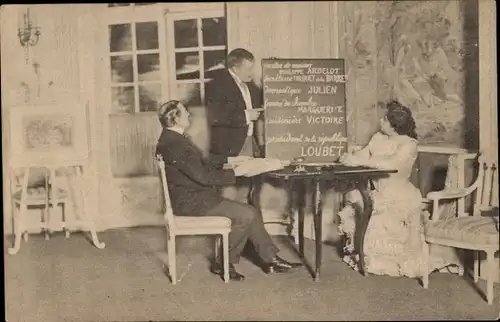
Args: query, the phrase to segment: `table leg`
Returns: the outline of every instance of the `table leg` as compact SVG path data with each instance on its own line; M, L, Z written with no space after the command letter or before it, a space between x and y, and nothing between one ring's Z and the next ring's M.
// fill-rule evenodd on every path
M315 236L316 248L316 263L315 268L314 281L319 281L320 272L322 261L322 200L320 182L319 180L315 180L314 203L314 215L313 213L314 219Z
M262 209L260 207L260 190L262 186L260 178L260 176L250 177L250 186L248 200L249 204L253 206L258 209Z
M302 259L305 258L304 245L304 231L305 209L305 197L306 191L305 186L306 186L305 182L300 181L298 187L298 194L299 196L297 208L298 212L298 239L299 253Z
M368 188L368 183L363 180L357 184L357 188L360 192L363 202L363 212L356 214L356 232L354 238L354 244L356 252L359 256L359 270L363 275L367 275L365 262L364 249L364 242L365 236L372 214L373 208L373 204Z

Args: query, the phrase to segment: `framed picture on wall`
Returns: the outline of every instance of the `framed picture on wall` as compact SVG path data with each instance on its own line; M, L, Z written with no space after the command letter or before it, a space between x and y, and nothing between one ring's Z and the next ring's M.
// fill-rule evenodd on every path
M12 107L9 112L10 116L10 165L15 167L24 166L51 165L55 164L62 165L82 164L87 161L89 153L88 139L87 112L84 104L70 104L66 105L34 106L20 106Z

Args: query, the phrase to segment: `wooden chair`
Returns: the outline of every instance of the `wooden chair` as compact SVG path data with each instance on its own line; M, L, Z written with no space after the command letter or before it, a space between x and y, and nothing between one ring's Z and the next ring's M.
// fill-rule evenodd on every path
M31 167L15 168L11 169L11 187L14 216L13 215L14 222L15 238L14 247L8 249L9 254L16 254L20 247L21 235L26 243L28 239L29 220L27 212L29 208L41 208L43 220L39 224L40 228L45 232L45 239L49 240L51 231L50 213L49 208L61 205L62 211L63 223L65 219L65 206L67 201L68 195L66 191L58 187L55 182L55 170L45 168L44 178L44 186L29 188L28 183L31 171ZM65 234L68 239L69 231L65 229ZM17 170L21 170L22 173L17 174Z
M176 244L175 242L176 236L185 235L217 235L215 245L215 255L217 258L220 248L220 237L222 237L223 255L224 281L229 283L229 234L231 230L231 223L230 218L214 216L177 216L173 214L169 193L165 168L165 164L161 155L157 155L157 160L160 171L165 204L165 211L164 215L167 232L167 237L168 267L171 280L173 285L177 284L176 266Z
M487 253L487 288L486 297L488 304L492 304L495 274L499 274L495 268L495 254L499 249L499 243L498 216L481 216L486 212L494 209L498 200L498 193L497 186L498 182L497 161L485 155L480 155L478 159L479 168L477 178L470 187L449 189L429 193L426 198L433 203L431 218L425 225L424 234L425 241L424 248L425 259L428 264L429 257L429 244L437 244L461 249L472 250L474 254L474 280L477 284L479 277L479 250ZM459 200L465 198L475 192L475 199L472 216L464 215L449 219L439 220L441 211L440 202L444 200ZM429 274L426 270L423 277L423 287L428 289L429 279ZM463 274L463 267L459 270Z

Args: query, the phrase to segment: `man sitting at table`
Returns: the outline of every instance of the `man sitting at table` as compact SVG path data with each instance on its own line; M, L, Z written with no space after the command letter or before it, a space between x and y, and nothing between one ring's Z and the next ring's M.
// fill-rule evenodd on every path
M165 163L166 172L173 211L178 216L221 216L229 218L232 222L229 243L230 279L239 281L244 279L244 276L238 273L234 266L238 261L248 239L252 242L263 264L263 268L266 273L279 272L285 272L301 264L290 263L277 256L278 250L264 226L259 210L249 205L223 198L218 192L216 187L235 183L235 177L245 175L241 169L222 169L214 167L203 158L201 152L185 135L185 130L190 124L189 113L179 101L171 100L160 107L158 114L163 129L159 139L156 151L162 156ZM216 258L212 264L211 271L215 274L223 275L221 260Z

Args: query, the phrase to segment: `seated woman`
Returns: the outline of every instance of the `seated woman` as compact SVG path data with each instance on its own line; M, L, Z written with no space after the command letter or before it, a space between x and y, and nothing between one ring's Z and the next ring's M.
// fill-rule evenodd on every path
M340 161L348 165L361 165L379 168L395 169L399 172L378 180L372 193L373 205L373 213L365 235L364 246L366 269L369 273L380 275L417 277L422 275L423 241L421 237L422 217L422 197L420 191L409 181L410 175L418 153L416 127L411 111L397 102L393 101L386 105L387 110L385 115L380 121L380 131L373 136L367 146L361 150L351 154L346 154L341 157ZM346 240L344 261L356 270L358 266L358 256L353 253L353 239L356 228L354 218L356 205L362 201L359 191L353 190L347 194L347 206L338 213L341 219L339 230L346 235ZM440 258L431 258L430 269L443 267L447 265Z

